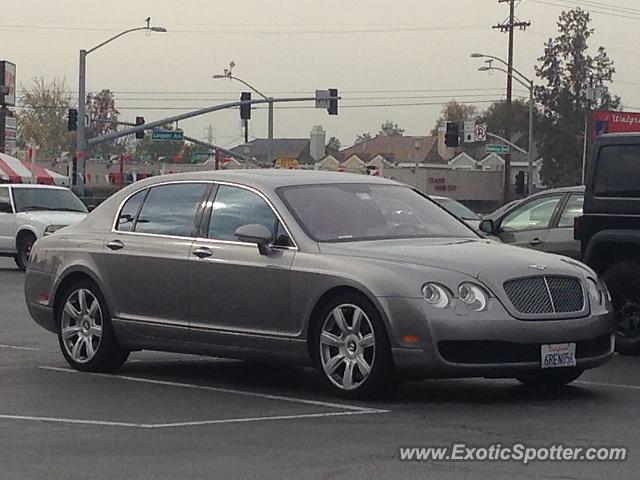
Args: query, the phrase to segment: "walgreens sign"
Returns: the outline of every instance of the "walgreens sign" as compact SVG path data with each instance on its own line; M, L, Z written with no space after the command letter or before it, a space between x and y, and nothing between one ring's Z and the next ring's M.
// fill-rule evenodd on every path
M608 133L625 133L640 132L640 113L605 111L594 111L592 118L592 134L593 138Z

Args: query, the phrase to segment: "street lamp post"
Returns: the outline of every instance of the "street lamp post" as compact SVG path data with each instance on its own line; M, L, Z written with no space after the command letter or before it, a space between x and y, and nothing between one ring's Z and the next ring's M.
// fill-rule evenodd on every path
M79 52L79 77L78 100L77 150L76 156L77 160L78 170L77 174L80 193L84 196L85 184L84 180L87 151L88 148L85 129L86 125L86 111L85 107L86 97L86 58L89 54L111 42L124 35L135 31L164 32L168 31L163 27L153 27L149 26L150 18L147 18L147 26L132 28L124 31L112 37L88 50L82 49Z
M516 69L512 67L512 71L519 76L514 75L504 68L493 66L490 62L488 66L480 67L478 71L489 71L498 70L505 73L529 90L529 122L528 143L529 145L527 154L528 164L528 195L531 195L533 186L534 158L534 110L535 106L534 101L534 93L535 89L533 81L528 78ZM473 58L487 58L491 60L495 60L507 66L507 62L495 56L475 53L470 56ZM505 177L505 181L510 181L510 177ZM510 172L505 172L506 175Z
M213 75L212 79L228 79L237 81L244 85L264 99L268 101L268 135L267 150L268 164L273 165L275 153L274 150L274 108L273 97L268 97L260 91L247 82L237 77L232 74L232 68L236 65L232 61L228 69L224 69L224 73Z

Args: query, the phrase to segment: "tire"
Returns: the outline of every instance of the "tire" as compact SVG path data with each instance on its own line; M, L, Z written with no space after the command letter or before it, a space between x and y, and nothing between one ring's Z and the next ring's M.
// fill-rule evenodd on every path
M560 388L574 381L581 376L584 370L576 368L561 368L563 369L551 370L539 370L522 373L515 378L529 388L534 388L540 390L552 390Z
M105 373L112 372L120 368L128 358L129 353L119 345L114 335L109 312L105 301L100 291L93 282L86 280L81 280L70 285L61 297L61 302L56 307L56 315L59 344L64 357L71 367L80 371Z
M616 333L616 352L626 355L640 355L640 261L623 261L615 264L605 271L602 278L611 294L616 317L618 322L618 329Z
M20 235L17 245L17 253L14 259L16 264L20 270L25 271L27 267L31 250L37 238L31 233L30 233Z
M390 346L385 326L377 310L364 296L349 293L336 296L327 301L321 310L312 336L312 353L315 363L327 386L334 394L345 398L374 399L394 389L397 379L394 370Z

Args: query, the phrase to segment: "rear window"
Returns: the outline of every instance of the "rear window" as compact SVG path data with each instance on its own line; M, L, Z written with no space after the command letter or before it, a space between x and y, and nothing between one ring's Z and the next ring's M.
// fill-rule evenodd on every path
M599 154L594 183L594 195L600 197L631 197L640 198L640 145L611 145L602 147Z

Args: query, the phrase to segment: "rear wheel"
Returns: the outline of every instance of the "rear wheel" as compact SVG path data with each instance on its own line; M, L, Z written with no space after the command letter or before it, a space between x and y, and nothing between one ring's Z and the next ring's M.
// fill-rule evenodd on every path
M619 353L629 355L640 355L640 262L634 261L624 261L614 265L604 272L602 278L610 292L617 320L616 349Z
M347 398L369 398L378 396L394 386L392 357L385 326L375 308L364 298L356 294L346 294L335 297L327 302L323 309L315 332L313 349L316 363L323 375L325 382L334 393Z
M557 389L574 381L581 376L584 370L576 368L561 368L563 369L547 370L540 370L522 373L515 378L526 386L542 390Z
M70 286L62 297L62 302L57 309L57 317L59 328L58 334L60 347L65 358L70 365L77 370L93 372L111 372L117 370L127 359L129 352L125 350L118 344L113 331L109 314L106 304L98 288L91 281L79 281Z
M19 236L17 243L17 254L14 258L16 264L20 270L25 271L27 267L32 247L36 240L36 237L31 233L24 233Z

